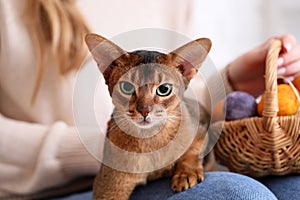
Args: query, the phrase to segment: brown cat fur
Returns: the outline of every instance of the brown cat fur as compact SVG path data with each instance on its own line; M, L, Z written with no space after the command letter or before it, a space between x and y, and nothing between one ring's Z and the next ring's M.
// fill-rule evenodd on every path
M126 166L129 170L116 169L103 163L94 183L94 199L128 199L136 186L161 177L173 175L171 188L176 191L186 190L204 179L203 159L199 156L206 146L207 142L206 134L210 117L202 107L193 101L184 97L183 94L189 82L195 74L205 59L211 47L211 43L209 39L204 38L193 41L167 54L151 51L126 52L110 41L101 36L89 33L86 37L86 42L105 79L115 107L107 132L107 137L111 143L105 142L104 159L111 160L116 163L120 162L120 166ZM163 161L164 157L163 153L149 162L142 159L133 160L125 159L113 150L112 144L125 151L138 154L156 152L172 142L178 136L176 145L180 151L180 145L186 143L190 146L183 152L170 151L166 154L179 154L176 160L152 171L146 170L151 165L155 165ZM158 95L158 88L161 84L171 82L175 84L163 85L159 91L165 91L172 86L172 94L165 96ZM198 126L194 135L189 133L193 131L191 124ZM195 122L193 118L200 114L201 119ZM164 123L160 123L162 115L166 115ZM126 115L128 121L122 119L122 115ZM126 95L123 91L132 92ZM152 123L158 123L150 126L146 126ZM148 116L153 115L153 120ZM199 106L199 110L194 107ZM138 124L136 128L134 123ZM175 83L172 79L176 79Z

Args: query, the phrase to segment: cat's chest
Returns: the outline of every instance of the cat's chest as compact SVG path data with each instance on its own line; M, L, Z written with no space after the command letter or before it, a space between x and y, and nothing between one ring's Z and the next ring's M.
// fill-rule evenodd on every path
M116 122L112 119L110 123L110 127L108 128L108 132L107 136L112 143L117 146L121 149L127 151L137 153L147 153L151 152L156 151L163 148L167 145L175 138L179 128L180 124L174 125L173 126L167 125L156 133L157 134L152 135L149 137L142 137L134 136L130 132L126 132L116 125ZM143 130L144 132L148 130Z

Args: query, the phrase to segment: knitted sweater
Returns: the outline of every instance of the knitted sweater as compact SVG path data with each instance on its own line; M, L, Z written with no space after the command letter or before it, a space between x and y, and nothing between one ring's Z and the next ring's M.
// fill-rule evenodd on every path
M0 0L0 199L7 197L24 198L28 199L37 198L42 198L65 193L91 186L93 176L99 171L100 162L96 159L100 157L101 151L94 147L95 143L101 148L101 142L97 142L101 134L105 134L106 125L113 107L104 82L100 81L94 91L96 95L95 100L95 111L100 129L92 129L88 123L76 123L74 105L84 109L85 95L78 93L74 97L75 85L77 80L77 72L71 72L62 78L59 74L54 58L47 59L47 64L35 103L30 103L36 81L38 68L34 50L27 30L22 20L22 13L25 1L13 0ZM88 66L97 74L96 78L100 76L93 60L88 60L83 67L84 70ZM157 27L176 28L177 25L166 26L168 20L174 22L170 17L166 18L166 22L161 22L157 19ZM99 24L94 24L98 32L105 31L107 36L115 31L109 32L105 28L99 29ZM87 6L82 12L87 18L91 17ZM82 1L90 6L94 0ZM194 82L196 91L200 90ZM125 27L129 29L136 25ZM87 134L82 135L85 129ZM75 104L78 99L79 105Z

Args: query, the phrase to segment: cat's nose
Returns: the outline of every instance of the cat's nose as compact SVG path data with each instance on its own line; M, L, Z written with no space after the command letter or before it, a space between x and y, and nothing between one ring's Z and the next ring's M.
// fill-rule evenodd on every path
M149 113L150 112L152 111L152 106L151 105L147 105L139 104L137 107L137 111L140 112L143 117L146 117Z

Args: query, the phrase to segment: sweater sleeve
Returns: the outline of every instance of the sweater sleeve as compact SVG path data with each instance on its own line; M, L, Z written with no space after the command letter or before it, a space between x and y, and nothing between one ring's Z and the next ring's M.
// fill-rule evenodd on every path
M35 124L9 119L0 114L0 197L6 195L29 195L52 187L56 187L67 183L78 177L96 174L100 166L98 161L89 153L81 142L80 138L75 128L68 126L63 122L58 121L50 125ZM85 138L86 142L88 140L94 141L97 137L97 134L89 134L89 138Z

